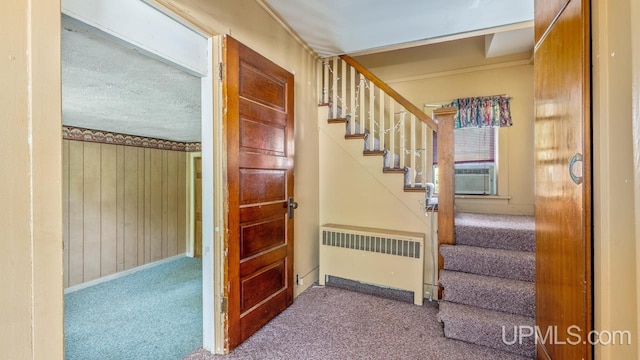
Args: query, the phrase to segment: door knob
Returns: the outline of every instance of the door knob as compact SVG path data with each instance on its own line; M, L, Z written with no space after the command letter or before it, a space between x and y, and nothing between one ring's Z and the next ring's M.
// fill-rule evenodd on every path
M288 199L288 215L289 219L293 219L293 210L297 209L298 207L298 203L293 201L293 199L294 198L290 197Z

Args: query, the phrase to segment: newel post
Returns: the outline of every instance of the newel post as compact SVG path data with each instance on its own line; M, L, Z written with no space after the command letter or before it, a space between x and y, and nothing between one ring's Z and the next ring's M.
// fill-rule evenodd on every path
M454 223L454 200L455 192L454 159L454 116L457 112L457 108L445 107L434 110L434 116L438 123L438 188L438 244L455 244ZM444 263L443 257L439 253L438 258L438 270L443 269Z

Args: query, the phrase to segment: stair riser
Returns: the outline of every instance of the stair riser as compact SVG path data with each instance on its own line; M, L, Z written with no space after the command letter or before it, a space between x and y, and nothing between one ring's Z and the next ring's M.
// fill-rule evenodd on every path
M441 275L440 283L444 288L443 295L443 299L450 302L468 305L486 309L511 313L529 317L535 317L535 284L526 282L520 282L515 286L507 286L501 283L491 282L473 282L465 278L460 278L454 275L446 274L446 276ZM511 282L517 282L513 280L508 280Z
M533 331L535 322L534 318L508 314L456 304L441 300L438 318L444 325L445 337L451 338L489 347L525 356L532 358L535 354L535 340L533 336L526 336L529 332ZM516 335L516 331L522 333Z
M533 336L521 337L514 335L514 327L505 326L503 335L503 328L500 326L478 323L478 324L467 322L461 319L457 319L444 322L444 331L446 337L485 346L504 351L513 353L531 358L535 356L535 340Z
M494 289L484 288L479 287L475 290L463 289L455 285L448 284L444 285L443 299L447 301L468 305L491 310L500 311L526 316L535 316L535 296L530 296L527 294L511 293L507 294L498 292Z
M480 227L462 226L456 226L455 233L455 238L456 244L463 245L519 251L535 252L535 231L513 231Z
M531 282L535 281L535 257L532 253L522 252L516 252L505 254L505 251L492 253L483 249L479 249L465 246L457 246L444 245L439 249L444 259L445 269L462 272Z

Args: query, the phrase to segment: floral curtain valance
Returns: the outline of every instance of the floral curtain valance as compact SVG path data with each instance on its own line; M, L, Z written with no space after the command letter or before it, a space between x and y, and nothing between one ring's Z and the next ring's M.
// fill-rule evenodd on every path
M511 126L512 122L509 102L511 98L507 96L491 96L487 97L460 98L445 106L456 107L459 109L454 118L455 122L455 128L484 127L504 127Z

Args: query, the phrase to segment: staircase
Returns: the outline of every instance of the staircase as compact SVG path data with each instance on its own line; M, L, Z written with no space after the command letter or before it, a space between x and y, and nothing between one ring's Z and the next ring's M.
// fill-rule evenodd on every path
M445 337L477 344L533 358L535 354L535 338L529 332L535 328L535 242L533 217L525 216L472 214L462 213L455 216L455 245L440 245L440 252L444 259L444 268L440 273L440 284L444 288L438 318L444 324Z
M329 106L329 123L346 123L345 139L364 139L364 156L384 156L384 172L405 173L405 191L424 191L426 184L433 182L433 133L439 130L438 122L419 109L350 57L342 56L324 60L323 86L321 103Z
M437 260L440 282L444 289L438 317L444 325L445 337L477 344L528 357L535 356L535 336L524 336L535 330L535 247L533 218L522 216L459 214L454 217L454 165L453 116L457 110L444 109L434 112L435 119L431 118L347 55L323 60L321 105L327 109L322 111L321 119L328 118L328 124L339 124L340 129L332 130L321 125L329 140L321 156L335 156L335 144L349 149L342 154L355 154L361 150L364 157L383 156L382 171L368 171L365 175L374 177L384 188L384 192L392 192L388 177L377 175L381 173L405 174L401 194L393 192L393 198L416 200L408 195L424 197L424 192L430 182L438 182L437 235L441 257ZM358 188L351 183L357 180L342 177L343 172L335 171L330 178L334 187L339 183L359 194ZM434 181L433 132L438 135L438 176ZM364 140L364 146L350 142L354 146L338 143L337 138ZM359 201L367 207L381 194L369 194L369 199ZM407 205L413 211L410 215L425 218L423 213ZM338 168L353 173L352 169L343 166ZM368 213L379 217L380 210ZM372 162L364 161L368 170ZM351 212L362 211L357 206ZM345 208L351 204L341 203Z

